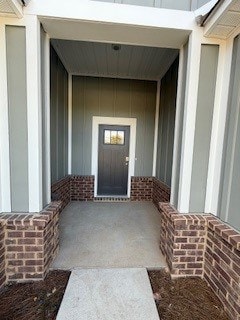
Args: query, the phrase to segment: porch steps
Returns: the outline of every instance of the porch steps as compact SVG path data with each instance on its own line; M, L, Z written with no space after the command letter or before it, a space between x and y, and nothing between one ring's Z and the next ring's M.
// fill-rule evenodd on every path
M76 269L72 271L57 318L57 320L116 320L159 320L158 314L154 300L147 272L145 268L126 268L124 269Z

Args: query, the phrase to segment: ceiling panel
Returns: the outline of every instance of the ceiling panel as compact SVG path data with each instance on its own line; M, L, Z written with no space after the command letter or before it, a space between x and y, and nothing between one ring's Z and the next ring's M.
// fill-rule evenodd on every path
M114 51L111 43L102 43L79 41L52 39L51 42L52 44L69 73L81 75L110 77L119 78L143 79L150 80L158 80L163 76L178 54L178 50L174 49L157 48L140 46L120 45L120 50Z

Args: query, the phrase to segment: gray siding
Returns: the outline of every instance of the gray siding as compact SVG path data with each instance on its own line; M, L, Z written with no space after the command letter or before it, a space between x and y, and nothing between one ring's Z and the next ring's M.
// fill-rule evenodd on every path
M240 219L239 215L240 201L240 129L240 58L240 35L234 40L234 45L231 76L228 107L228 116L225 137L225 144L222 171L222 179L221 183L222 189L220 195L220 199L219 214L222 220L227 222L240 231Z
M52 183L60 179L66 175L68 171L68 74L59 58L53 48L51 46L51 106L50 115L51 119L50 123L51 129L51 179Z
M159 117L158 140L157 162L156 171L156 175L158 179L165 183L169 186L171 186L172 168L173 153L174 133L175 123L176 101L177 82L178 72L178 59L177 58L164 77L161 82L161 89L160 102Z
M207 181L209 157L210 145L211 139L212 123L215 95L216 78L217 72L218 61L219 47L215 45L202 45L201 52L200 71L199 78L198 99L197 104L196 121L194 143L193 162L191 182L190 205L190 212L204 212L205 208L206 189Z
M184 45L183 62L183 69L182 80L181 97L181 101L178 113L179 111L179 120L178 127L177 138L175 142L176 146L176 157L175 178L175 186L173 203L176 208L177 208L178 204L179 186L180 176L181 156L182 144L183 122L184 114L185 98L186 82L187 71L188 53L188 43Z
M29 207L28 182L28 154L27 109L27 99L26 76L26 50L25 27L6 26L7 68L8 101L9 113L9 127L10 149L10 163L11 185L11 198L12 212L27 212Z
M211 0L95 0L97 1L113 3L128 4L133 5L144 6L160 8L189 11L194 10L209 2Z
M77 174L86 175L91 174L91 152L92 130L92 116L98 116L137 118L136 163L135 170L135 176L147 176L152 175L153 154L154 128L156 100L156 82L114 79L73 76L73 115L72 162L72 173Z

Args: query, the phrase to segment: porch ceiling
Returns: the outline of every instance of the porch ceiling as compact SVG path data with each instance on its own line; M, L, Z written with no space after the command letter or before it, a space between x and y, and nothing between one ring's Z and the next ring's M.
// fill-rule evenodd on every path
M72 74L80 75L104 77L123 78L153 80L157 80L162 78L178 54L178 50L172 49L139 46L121 45L120 50L115 51L111 43L88 42L84 41L73 41L53 39L52 44L60 57L68 72Z

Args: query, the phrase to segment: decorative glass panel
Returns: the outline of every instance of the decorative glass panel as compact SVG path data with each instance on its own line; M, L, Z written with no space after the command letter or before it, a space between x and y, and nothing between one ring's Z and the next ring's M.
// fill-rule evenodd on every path
M104 130L104 144L119 145L124 145L124 131L108 130Z
M113 145L117 144L117 131L111 131L111 144L115 144Z
M111 135L111 131L109 130L105 130L104 133L104 143L106 144L110 144L111 140L110 141Z
M124 145L124 131L118 131L117 140L117 144Z

